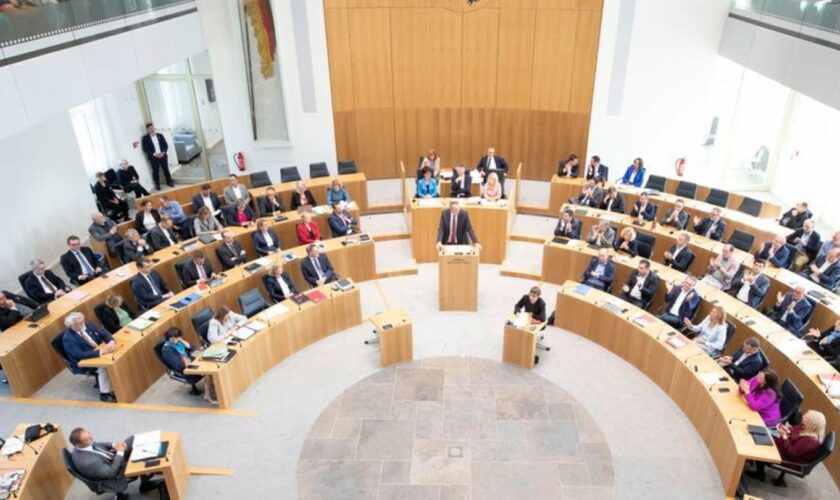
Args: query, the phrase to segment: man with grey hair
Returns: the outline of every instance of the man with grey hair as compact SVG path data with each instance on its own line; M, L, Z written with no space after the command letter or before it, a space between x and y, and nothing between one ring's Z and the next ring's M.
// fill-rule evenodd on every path
M785 293L779 292L777 294L775 307L769 312L768 317L784 328L798 336L804 334L803 330L804 324L810 315L812 309L812 305L805 297L806 291L805 287L801 285L797 285L792 292Z
M100 212L92 212L91 217L92 223L89 227L88 231L92 238L100 242L104 242L108 245L109 251L113 252L113 247L123 239L119 233L117 225L112 219L108 218Z
M30 262L31 271L24 280L23 286L26 293L32 299L41 304L47 303L62 296L71 290L64 281L47 268L46 265L42 259L35 259Z
M741 263L739 258L735 254L735 248L730 244L725 244L722 248L721 254L717 257L713 257L709 260L708 273L704 277L702 281L720 290L729 290L732 280L740 268Z
M62 335L61 341L69 367L72 373L77 374L88 373L88 369L81 368L77 365L81 360L98 357L116 351L116 344L110 333L98 327L94 323L86 321L84 315L79 312L72 312L65 317L64 322L66 329ZM109 377L105 368L100 367L96 369L101 402L117 402L112 390Z
M149 255L155 252L152 247L140 234L136 229L129 229L126 233L126 239L122 246L122 256L123 262L128 262L135 261L141 257Z

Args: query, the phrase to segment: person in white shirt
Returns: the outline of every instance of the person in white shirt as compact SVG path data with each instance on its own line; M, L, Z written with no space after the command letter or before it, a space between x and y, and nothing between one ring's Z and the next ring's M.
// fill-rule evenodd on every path
M720 290L729 290L732 280L740 268L741 263L735 254L735 248L730 244L725 244L722 248L720 256L713 257L709 260L708 273L702 281Z
M248 204L250 201L250 195L246 188L238 183L238 177L234 174L229 175L229 184L224 191L224 197L227 204L235 204L238 200L243 200Z
M718 357L725 346L727 329L726 320L726 314L724 310L721 306L715 306L701 323L697 325L693 324L689 318L684 318L683 322L685 327L692 332L698 335L694 338L694 342L711 357Z
M235 332L238 326L239 326L248 320L244 315L233 312L226 306L221 306L216 313L214 317L210 322L208 326L207 339L210 343L216 343L224 340Z

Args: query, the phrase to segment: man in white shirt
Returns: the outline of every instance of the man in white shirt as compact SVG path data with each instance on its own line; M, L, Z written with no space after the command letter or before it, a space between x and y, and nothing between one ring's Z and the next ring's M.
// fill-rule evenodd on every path
M168 166L168 145L164 136L157 132L153 122L146 125L147 134L141 139L142 148L151 166L153 179L156 190L160 190L160 183L159 170L163 171L168 187L175 187Z
M684 279L679 287L675 287L671 282L666 282L666 291L664 310L658 317L670 325L674 328L682 328L684 324L684 319L691 319L695 314L700 302L700 298L695 289L696 279L692 276L688 275Z
M748 304L755 309L759 308L769 288L769 279L762 274L766 264L763 260L755 259L751 268L744 269L740 277L733 280L729 292L743 302Z
M250 202L250 194L244 185L239 184L237 175L231 174L229 177L229 184L224 191L224 197L227 204L231 205L236 204L237 201L244 200L246 204Z

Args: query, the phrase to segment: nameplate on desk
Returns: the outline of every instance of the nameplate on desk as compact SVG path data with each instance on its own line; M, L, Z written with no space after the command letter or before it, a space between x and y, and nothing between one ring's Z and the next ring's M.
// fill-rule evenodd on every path
M359 241L362 242L367 242L372 240L368 234L362 234L360 235L359 236Z
M193 250L197 248L198 247L198 243L197 241L193 241L193 242L182 245L180 247L183 251L188 252Z
M565 245L569 243L569 239L561 237L554 237L552 241L553 243L558 244Z
M274 217L274 221L277 222L282 222L288 220L288 217L281 215L275 215Z
M282 255L284 256L282 257L285 262L291 262L295 260L296 259L295 255L291 252L288 252Z

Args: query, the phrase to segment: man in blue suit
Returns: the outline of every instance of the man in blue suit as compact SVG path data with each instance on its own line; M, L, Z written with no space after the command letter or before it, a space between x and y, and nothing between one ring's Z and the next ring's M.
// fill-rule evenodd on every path
M616 269L614 264L610 258L608 249L602 247L598 253L598 257L593 257L585 270L582 278L582 282L595 288L602 290L607 291L611 285L614 278Z
M840 249L834 248L825 255L820 256L809 266L810 272L801 273L802 276L832 291L837 287L838 281L840 281Z
M776 304L773 310L768 313L768 317L795 335L800 336L804 333L803 331L804 324L811 312L812 306L805 296L806 291L804 287L800 285L795 287L793 291L785 294L778 292L777 297Z
M749 337L743 342L742 347L731 356L723 356L719 359L719 363L724 369L729 374L738 382L742 380L748 380L755 376L764 366L763 356L760 350L760 343L758 339L754 337Z
M696 279L692 276L686 276L682 283L679 287L675 286L670 282L666 282L666 291L664 310L658 317L676 329L682 328L684 324L684 320L693 318L700 304L701 298L694 288L696 284Z
M346 210L342 201L333 202L333 211L328 218L328 224L332 233L332 237L340 237L352 234L355 232L354 226L358 226L358 223L347 210Z
M776 267L782 268L786 268L789 263L790 252L785 245L785 238L779 235L776 235L771 242L765 242L760 251L755 254L756 259L766 260Z
M72 373L77 374L85 373L87 369L81 368L77 365L81 360L98 357L115 351L116 345L111 334L92 323L85 321L84 314L77 312L71 312L65 319L64 323L66 328L61 337L61 342ZM106 368L96 368L100 395L100 400L104 402L116 402Z
M602 164L599 155L592 155L589 165L586 166L585 171L585 180L592 180L597 183L607 182L609 167Z
M326 255L321 255L318 246L314 244L307 245L307 257L301 260L301 272L305 280L314 288L323 284L337 281L339 278Z
M649 200L649 196L647 192L643 192L640 197L634 204L631 213L631 217L637 217L646 221L651 221L655 220L656 208Z
M157 272L152 269L152 261L148 258L144 257L138 263L139 272L130 282L130 286L142 311L147 310L174 296L174 293Z
M698 234L716 241L721 241L727 226L726 221L721 218L721 209L717 207L712 209L710 216L702 218L695 216L694 219L694 231Z
M763 273L765 262L757 259L753 263L752 268L744 269L742 273L734 278L728 291L731 294L754 309L759 309L761 304L769 290L770 284L769 280Z

